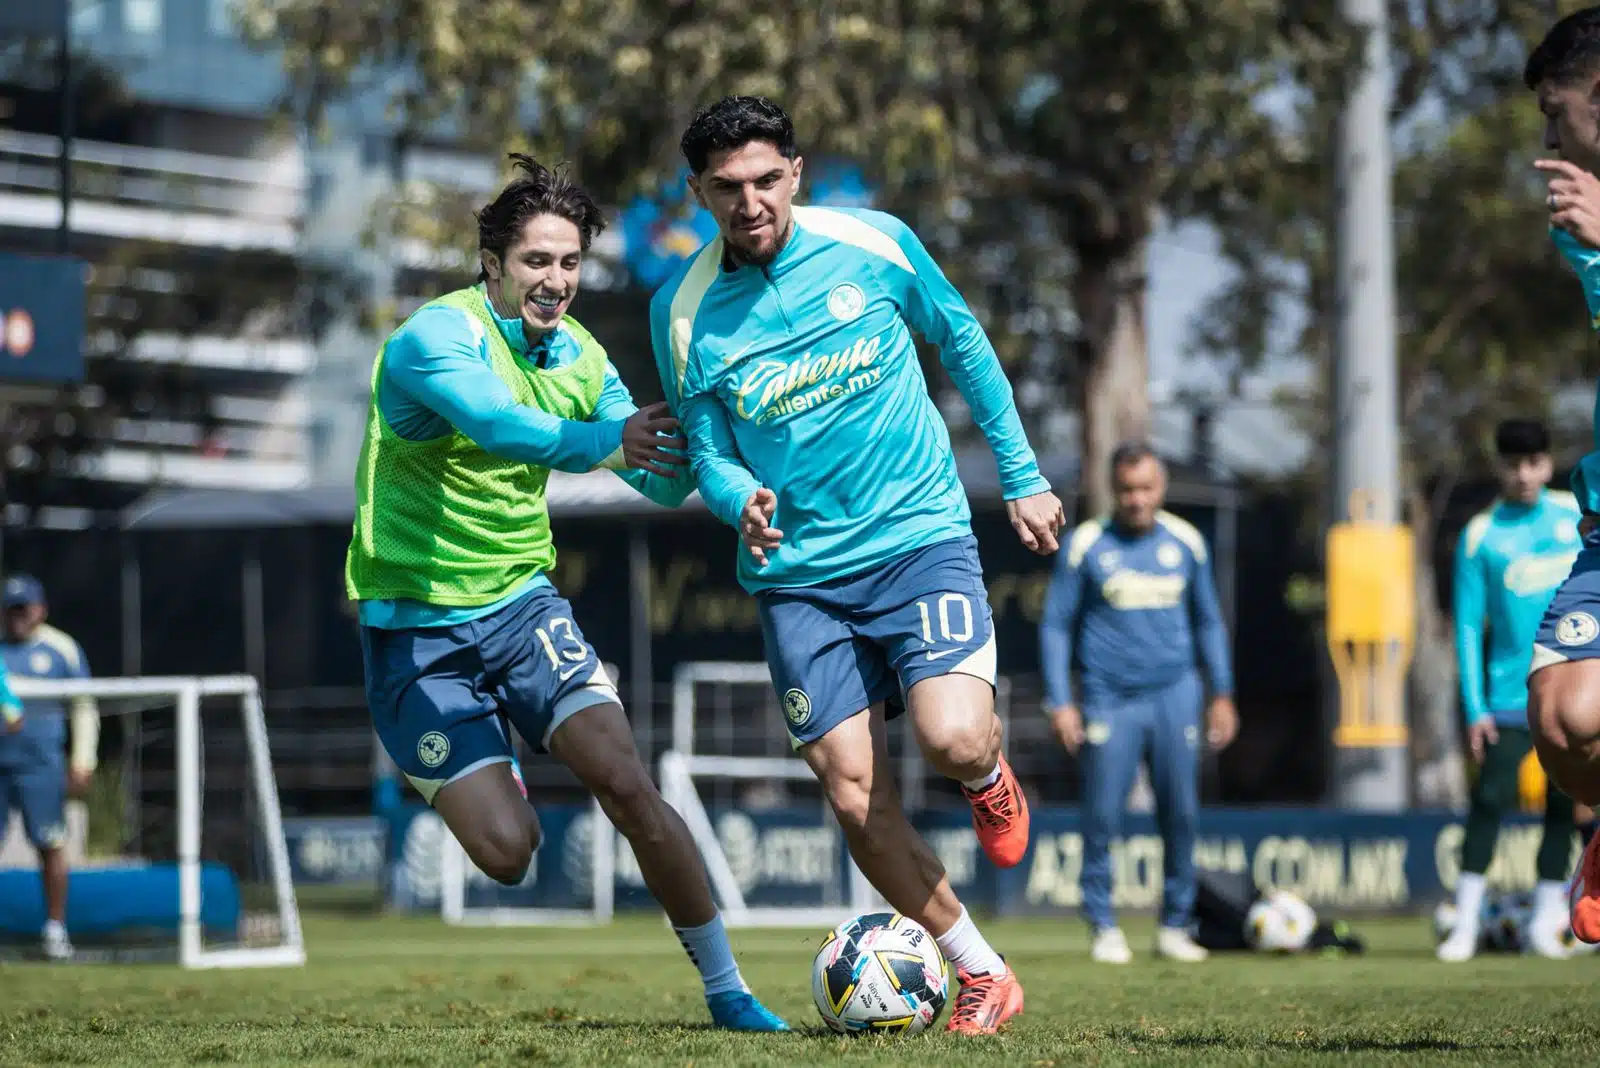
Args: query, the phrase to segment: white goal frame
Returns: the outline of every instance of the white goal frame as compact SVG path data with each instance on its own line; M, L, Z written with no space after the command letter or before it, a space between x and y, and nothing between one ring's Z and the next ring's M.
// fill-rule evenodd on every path
M681 814L700 850L726 927L832 927L842 920L846 911L858 914L888 908L853 861L847 860L847 900L835 906L748 906L697 791L696 777L760 780L776 779L814 781L814 772L798 757L749 757L703 754L695 749L695 687L700 684L771 684L770 668L763 662L697 661L680 664L674 674L672 697L672 745L660 759L660 785L664 798ZM838 827L825 800L822 807L826 824Z
M306 963L304 939L294 888L259 687L255 678L247 675L192 677L141 677L51 680L10 677L11 688L20 699L70 699L80 697L110 700L137 698L173 698L175 702L179 894L178 964L188 969L302 966ZM204 697L236 697L245 733L251 783L262 806L270 876L277 898L282 945L205 949L201 929L201 849L202 805L201 702Z

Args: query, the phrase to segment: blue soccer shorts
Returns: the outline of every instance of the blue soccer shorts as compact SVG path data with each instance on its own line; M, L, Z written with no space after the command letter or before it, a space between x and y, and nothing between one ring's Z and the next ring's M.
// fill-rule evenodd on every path
M1567 578L1561 584L1544 614L1534 640L1530 674L1544 667L1563 662L1600 657L1600 526L1584 534L1582 547Z
M45 850L62 847L66 840L65 806L67 786L67 770L64 757L47 757L22 765L0 767L0 841L4 838L13 804L20 810L26 836L35 849Z
M758 598L767 661L795 748L818 740L841 723L875 703L886 702L890 719L903 710L904 694L923 679L955 673L971 675L995 685L996 669L993 623L975 538L969 536L916 549L867 572L812 586L763 591Z
M549 587L540 587L487 616L454 626L392 630L363 627L361 634L368 704L376 731L391 759L430 804L440 789L482 767L514 758L507 720L536 751L547 751L552 733L573 714L597 704L620 703L616 688L575 622L570 604Z

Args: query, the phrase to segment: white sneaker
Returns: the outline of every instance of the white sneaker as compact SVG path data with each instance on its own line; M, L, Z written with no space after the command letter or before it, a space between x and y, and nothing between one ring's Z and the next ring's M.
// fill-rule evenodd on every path
M1568 916L1559 913L1545 910L1535 914L1528 926L1527 952L1551 959L1567 959L1574 954L1563 935L1570 931Z
M1436 955L1438 960L1445 962L1462 962L1472 959L1476 954L1480 938L1480 931L1477 924L1464 922L1457 925L1446 939L1437 946Z
M1092 960L1097 963L1120 964L1130 963L1132 959L1131 950L1122 931L1116 927L1099 928L1094 937L1091 950Z
M1156 956L1179 962L1194 963L1205 961L1209 955L1207 950L1194 941L1188 931L1183 928L1165 927L1158 928L1155 947Z
M64 927L56 924L49 924L43 930L41 936L41 946L44 956L48 959L54 961L71 960L74 951Z

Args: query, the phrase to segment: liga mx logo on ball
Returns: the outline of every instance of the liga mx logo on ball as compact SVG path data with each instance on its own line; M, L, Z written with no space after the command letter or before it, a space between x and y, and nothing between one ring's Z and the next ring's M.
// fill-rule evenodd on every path
M813 960L812 994L820 1015L831 1030L844 1034L877 1033L917 1034L929 1028L942 1012L948 997L948 971L942 954L930 933L915 921L895 913L873 913L851 919L831 931Z

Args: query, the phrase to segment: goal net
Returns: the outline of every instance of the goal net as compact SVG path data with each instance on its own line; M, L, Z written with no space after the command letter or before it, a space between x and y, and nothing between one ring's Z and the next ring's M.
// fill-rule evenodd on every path
M831 927L851 915L882 909L885 905L849 857L843 837L809 766L794 754L765 663L703 661L679 665L673 683L671 745L661 756L659 776L663 796L682 815L702 853L726 925L739 927L784 926Z
M64 844L70 869L66 924L78 960L176 959L186 969L304 965L304 945L259 689L251 676L51 680L12 677L12 688L37 715L38 702L58 701L72 709L82 697L92 700L99 713L103 759L83 797L68 802ZM45 911L37 863L14 795L10 821L0 855L0 947L9 955L36 953Z
M539 780L529 782L529 795L540 821L542 839L522 880L515 886L504 886L480 871L441 820L432 810L417 817L433 824L424 832L438 841L440 914L447 924L469 926L552 926L606 924L614 915L619 837L597 801L590 799L581 804L544 805ZM513 729L514 746L525 777L529 772L532 751ZM614 682L619 676L615 665L604 663L603 668ZM562 776L574 786L577 780Z

